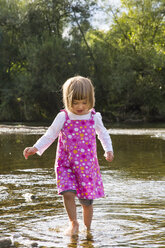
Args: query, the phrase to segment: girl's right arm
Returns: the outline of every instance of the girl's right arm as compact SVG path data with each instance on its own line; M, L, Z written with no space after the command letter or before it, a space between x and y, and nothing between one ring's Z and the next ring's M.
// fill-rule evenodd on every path
M33 146L34 147L29 147L25 148L24 152L23 152L25 159L29 158L27 157L36 153L39 155L43 155L42 154L54 141L58 136L62 128L65 121L65 114L64 112L60 112L56 117L51 125L46 132Z

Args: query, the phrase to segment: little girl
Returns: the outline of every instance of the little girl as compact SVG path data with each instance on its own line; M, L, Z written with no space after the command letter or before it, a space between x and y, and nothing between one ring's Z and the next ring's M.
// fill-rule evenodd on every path
M36 153L40 155L52 144L57 137L59 137L58 141L55 165L58 193L63 196L64 204L70 221L69 234L74 235L78 233L79 225L77 220L75 198L77 196L83 209L84 223L88 231L90 229L93 213L93 199L104 197L104 190L97 157L96 146L96 132L105 152L105 159L110 162L113 160L113 150L110 137L102 122L102 119L100 113L96 113L93 108L95 103L94 88L90 80L81 76L77 76L67 80L63 86L63 100L65 108L56 117L51 125L43 136L35 143L33 147L26 147L23 153L26 160L30 154L31 155Z

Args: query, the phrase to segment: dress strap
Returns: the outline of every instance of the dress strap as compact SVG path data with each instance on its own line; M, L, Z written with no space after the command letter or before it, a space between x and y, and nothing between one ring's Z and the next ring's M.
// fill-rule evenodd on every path
M62 112L65 112L66 120L68 120L69 119L68 112L64 109L59 110Z
M93 115L96 114L94 107L91 111L92 116Z
M94 118L95 113L96 114L94 107L91 111L91 118L93 121Z

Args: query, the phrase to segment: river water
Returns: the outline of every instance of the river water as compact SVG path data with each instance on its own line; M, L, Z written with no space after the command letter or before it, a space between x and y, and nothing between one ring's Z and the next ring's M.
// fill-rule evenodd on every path
M17 126L0 125L0 237L10 237L17 247L30 247L35 242L40 247L46 248L50 247L71 248L97 248L112 247L116 248L120 247L153 248L165 247L165 128L138 128L140 129L112 128L110 131L115 153L115 158L111 165L105 161L100 143L98 141L98 154L106 195L104 199L98 199L94 201L94 215L91 232L87 234L83 225L81 208L77 200L77 209L80 226L80 232L77 239L72 239L63 234L66 229L68 224L68 219L63 206L62 198L57 193L55 177L53 169L56 145L56 142L40 157L36 155L25 160L22 155L23 149L27 146L31 146L40 136L46 129L45 127ZM32 194L35 199L31 199Z

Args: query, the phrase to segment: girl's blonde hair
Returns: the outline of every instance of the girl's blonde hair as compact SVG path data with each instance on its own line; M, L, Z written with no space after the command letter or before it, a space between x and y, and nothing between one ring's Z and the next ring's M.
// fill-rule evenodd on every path
M71 111L74 99L75 100L81 100L85 99L86 100L88 105L89 105L89 109L91 109L93 108L95 104L94 87L92 84L90 79L80 76L74 76L76 77L69 78L64 84L62 88L63 90L63 102L66 109Z

